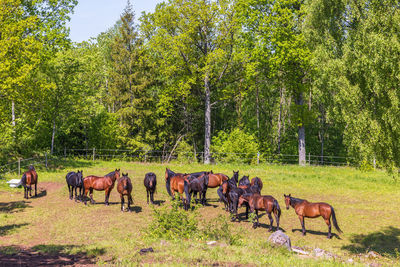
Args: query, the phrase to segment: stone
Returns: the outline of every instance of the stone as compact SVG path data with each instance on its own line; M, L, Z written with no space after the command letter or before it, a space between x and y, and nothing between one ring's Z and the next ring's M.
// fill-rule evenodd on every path
M289 237L280 230L279 230L270 235L270 236L268 239L268 241L275 245L280 246L286 246L286 248L290 251L292 250L291 245L291 241Z
M309 252L306 251L301 248L296 246L292 246L291 248L293 252L295 252L302 255L309 255Z
M139 253L140 254L142 255L149 252L154 252L153 248L151 247L149 248L145 248L140 250Z
M369 251L367 254L367 257L370 258L377 258L381 256L377 253L378 252L373 251Z
M216 245L217 241L209 241L208 240L207 245L212 246Z

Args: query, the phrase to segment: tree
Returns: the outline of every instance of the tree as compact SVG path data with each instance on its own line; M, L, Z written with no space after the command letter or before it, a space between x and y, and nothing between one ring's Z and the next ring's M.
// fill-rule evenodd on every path
M159 4L154 13L145 15L142 19L142 28L155 54L159 56L159 67L164 75L174 80L173 82L168 84L167 90L170 94L186 98L195 91L199 90L204 98L204 163L208 164L210 160L211 128L212 124L211 113L212 101L219 101L214 98L217 91L222 90L220 86L229 70L232 58L238 25L234 13L233 2L228 0L217 1L197 0L173 0L168 3ZM166 99L166 105L173 99Z

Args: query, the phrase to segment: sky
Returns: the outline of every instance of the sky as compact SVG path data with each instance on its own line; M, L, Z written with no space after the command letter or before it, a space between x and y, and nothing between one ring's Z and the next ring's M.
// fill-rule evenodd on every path
M128 1L126 0L79 0L78 4L75 8L70 21L67 25L70 29L70 37L73 42L81 42L94 37L112 27L119 18ZM157 4L163 2L163 0L130 0L136 15L136 21L141 15L142 11L153 12Z

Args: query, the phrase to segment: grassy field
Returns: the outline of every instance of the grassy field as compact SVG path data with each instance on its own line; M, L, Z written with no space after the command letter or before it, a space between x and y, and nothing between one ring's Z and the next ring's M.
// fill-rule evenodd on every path
M268 217L263 215L260 219L262 227L252 230L250 222L245 220L242 213L240 223L229 221L229 214L223 210L223 204L218 202L216 188L207 191L208 205L198 209L199 228L206 227L217 220L228 222L229 230L238 241L231 244L222 238L213 246L206 245L207 241L195 236L189 239L170 240L149 238L144 232L153 219L153 208L146 203L146 193L143 183L145 173L151 171L156 172L158 184L156 198L163 208L171 205L165 189L164 174L166 166L177 172L190 172L206 170L207 166L197 165L170 164L166 165L122 162L78 161L66 161L54 169L39 169L39 197L23 201L23 189L10 189L4 182L17 176L8 174L0 182L0 263L7 258L17 264L29 259L45 260L53 264L85 264L142 265L150 264L165 265L245 265L336 266L350 264L400 265L400 240L399 181L381 171L364 172L351 168L282 166L270 165L222 165L210 166L214 172L222 172L231 177L233 170L240 170L240 175L259 176L265 184L261 194L271 194L278 200L282 210L281 227L291 239L292 244L311 252L317 247L333 254L335 258L323 258L312 255L300 256L280 248L271 247L267 240L270 235L267 231ZM66 172L82 169L84 174L104 175L116 168L128 173L133 183L134 212L121 213L119 195L114 187L110 198L111 206L104 206L104 192L94 192L95 205L86 206L69 200L65 179ZM334 237L330 240L326 239L327 227L322 218L306 219L307 236L302 237L300 223L293 209L286 210L283 198L283 193L313 201L322 201L331 204L335 209L339 225L344 233L340 235L333 229ZM152 246L154 253L140 255L138 250ZM377 256L370 255L370 251L377 252ZM244 213L244 207L239 212Z

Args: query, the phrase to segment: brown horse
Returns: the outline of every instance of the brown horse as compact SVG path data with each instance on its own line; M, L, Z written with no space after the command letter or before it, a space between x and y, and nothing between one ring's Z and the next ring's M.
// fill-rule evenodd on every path
M222 185L224 181L227 181L229 179L227 175L220 173L213 174L212 171L209 174L209 179L208 188L214 188L218 187Z
M166 184L166 188L169 195L174 199L175 199L175 192L178 192L180 196L183 195L184 191L184 181L191 175L189 174L176 173L167 168L166 169L165 176Z
M118 178L117 190L120 194L121 202L121 210L123 213L124 209L124 197L126 194L128 202L128 207L127 211L131 211L130 205L134 202L133 201L131 194L132 190L132 185L131 180L128 176L128 173L124 174L122 172L122 176L119 180Z
M105 191L105 205L109 205L109 197L110 193L114 186L116 180L119 179L120 175L120 169L116 169L116 170L102 177L94 176L88 176L84 178L84 191L85 189L84 196L84 202L86 206L86 200L87 194L90 190L90 198L91 204L94 204L93 195L93 189L99 191Z
M29 196L33 197L32 196L32 185L35 185L35 198L37 195L37 188L38 176L33 165L29 165L29 170L22 174L21 183L23 185L24 189L24 198L28 199L28 190L29 192Z
M330 218L332 217L333 224L338 232L342 234L342 232L337 223L335 212L332 206L326 203L321 202L317 203L311 203L306 200L292 197L291 198L291 194L287 195L284 194L285 201L287 210L291 206L293 207L300 220L302 228L303 237L306 233L304 219L305 217L310 218L314 218L322 216L328 226L328 230L329 229L327 238L330 239L332 235L331 234L331 223Z
M280 206L275 198L269 195L262 196L258 194L253 194L245 194L240 196L238 205L241 206L246 202L249 205L251 213L256 212L257 223L255 221L252 228L256 228L259 224L258 211L266 211L270 220L270 227L269 231L273 231L273 219L271 213L273 212L276 220L277 226L277 230L279 230L279 223L281 212Z

